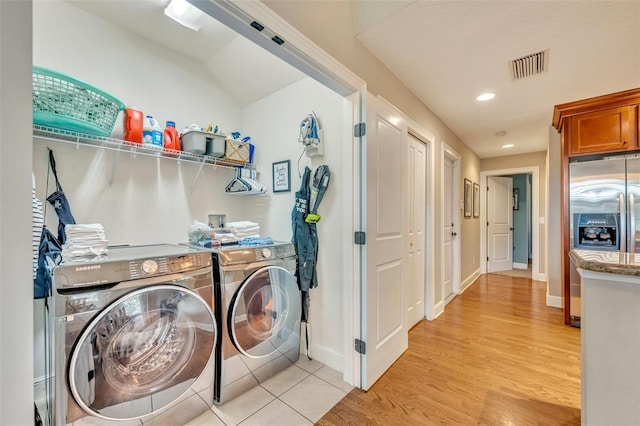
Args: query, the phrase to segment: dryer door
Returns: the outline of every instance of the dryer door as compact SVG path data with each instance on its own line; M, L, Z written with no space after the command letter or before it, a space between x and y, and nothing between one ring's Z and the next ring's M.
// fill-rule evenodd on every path
M227 318L227 326L234 345L241 353L249 357L258 358L266 357L276 352L285 353L293 349L299 350L299 334L301 311L301 296L295 279L291 273L279 266L269 266L257 270L247 277L236 292L231 301Z
M69 387L76 402L90 415L110 420L136 419L157 411L171 404L189 389L205 368L213 352L216 333L215 320L210 307L198 294L184 287L164 284L140 288L121 297L102 310L84 329L72 351L68 372Z

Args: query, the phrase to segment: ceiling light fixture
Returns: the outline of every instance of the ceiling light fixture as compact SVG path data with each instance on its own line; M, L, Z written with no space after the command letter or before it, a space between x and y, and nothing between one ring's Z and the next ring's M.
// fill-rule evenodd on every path
M510 148L514 147L514 144L506 144L501 147L503 148Z
M495 93L491 93L487 92L489 93L484 93L480 95L476 98L479 101L485 101L493 99L495 97Z
M165 15L184 26L194 31L198 31L204 24L205 14L194 6L190 4L185 0L172 0L164 10Z

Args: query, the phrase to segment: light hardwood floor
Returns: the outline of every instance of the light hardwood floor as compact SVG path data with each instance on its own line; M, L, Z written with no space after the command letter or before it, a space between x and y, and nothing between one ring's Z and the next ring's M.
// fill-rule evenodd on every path
M482 276L446 307L445 313L433 321L421 321L409 333L409 348L367 393L355 388L317 423L321 425L435 425L580 425L580 330L563 324L562 309L546 307L545 283L524 278L488 274Z

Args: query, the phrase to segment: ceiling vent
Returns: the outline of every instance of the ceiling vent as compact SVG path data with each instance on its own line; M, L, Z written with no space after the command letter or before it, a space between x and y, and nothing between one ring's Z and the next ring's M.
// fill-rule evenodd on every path
M512 81L520 80L526 78L546 72L548 69L548 49L524 56L510 61L509 64Z

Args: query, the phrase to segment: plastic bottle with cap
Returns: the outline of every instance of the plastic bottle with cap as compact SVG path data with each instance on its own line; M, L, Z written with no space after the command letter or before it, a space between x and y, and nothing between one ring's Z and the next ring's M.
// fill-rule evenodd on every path
M146 147L158 149L163 149L163 131L161 127L157 121L151 115L147 115L144 121L143 132L143 143Z
M175 126L175 122L171 121L166 121L166 126L164 130L164 148L167 155L178 155L177 151L180 151L180 137L178 132Z

